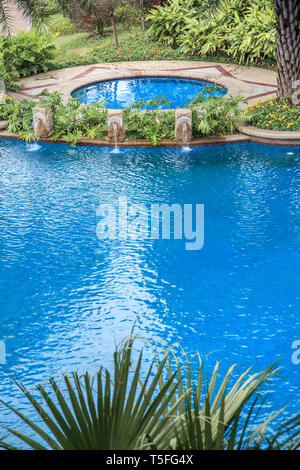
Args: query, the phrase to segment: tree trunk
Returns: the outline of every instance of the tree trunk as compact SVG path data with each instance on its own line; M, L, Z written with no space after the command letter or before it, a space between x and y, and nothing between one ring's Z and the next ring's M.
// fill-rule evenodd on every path
M115 46L118 47L118 43L117 32L115 20L113 13L110 13L110 17L112 26L113 34L114 38Z
M141 19L142 27L142 31L145 32L145 17L144 4L144 0L139 0L139 2L141 10Z
M300 4L299 0L276 0L277 32L276 47L277 45L277 82L278 88L277 95L280 97L287 96L291 96L299 83L295 83L300 80Z
M96 17L96 24L98 35L101 36L103 35L103 32L104 30L102 18Z

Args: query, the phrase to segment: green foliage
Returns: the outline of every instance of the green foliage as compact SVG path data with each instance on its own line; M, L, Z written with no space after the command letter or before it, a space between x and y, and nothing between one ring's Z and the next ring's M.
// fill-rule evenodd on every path
M125 110L125 119L126 137L130 139L145 139L151 142L151 144L155 146L163 139L174 139L175 117L174 111L162 111L162 106L165 105L170 106L170 102L166 102L165 97L160 98L156 97L147 101L140 101ZM146 113L142 108L147 109Z
M183 31L191 21L195 21L204 25L212 21L216 13L218 1L210 0L169 0L169 2L153 8L147 18L151 22L149 30L149 35L152 40L160 40L173 47L180 44L180 36Z
M18 78L41 72L47 71L53 67L53 61L55 54L55 48L52 42L52 37L46 34L39 33L33 30L29 32L20 32L17 36L9 37L0 37L0 79L3 79L8 89L16 91L19 87Z
M50 70L53 65L53 61L55 48L52 42L52 37L46 34L43 34L32 30L29 32L21 32L16 36L10 39L8 50L6 51L6 61L12 60L21 78L33 74Z
M0 92L0 121L3 120L7 120L9 116L13 113L14 109L14 100L10 97L6 95L7 96L3 96Z
M4 49L6 42L6 38L0 36L0 80L5 83L7 89L14 91L18 90L20 88L19 79L19 74L13 64L8 64L5 59L5 49Z
M9 122L8 128L8 132L14 133L18 133L21 139L28 141L32 141L35 140L35 136L33 126L32 109L36 103L29 99L25 99L21 101L14 101L12 111L8 118Z
M41 30L46 22L48 17L48 13L45 8L41 8L41 2L38 0L15 0L19 11L22 12L23 16L28 20L30 20L32 25L40 30ZM1 29L5 35L10 35L12 31L13 17L13 11L10 7L9 2L4 0L0 0L0 23Z
M49 107L51 107L53 114L54 133L53 138L55 140L61 137L73 146L82 138L88 138L93 139L106 137L107 133L107 111L101 103L83 106L76 100L72 98L64 105L61 96L58 92L50 93L46 89L40 94L43 98L39 103L26 99L19 102L14 102L12 112L8 117L9 121L8 132L19 133L20 137L27 141L35 140L35 136L32 124L33 121L32 110L35 105Z
M210 14L204 16L202 8L198 8L192 0L175 0L171 3L160 7L152 11L149 17L152 22L149 32L152 38L162 40L173 46L177 44L183 52L196 55L200 60L203 56L220 55L226 55L240 63L254 63L267 59L275 60L276 21L275 17L274 0L222 0L218 5L210 9Z
M188 107L193 108L204 102L207 99L211 99L211 97L214 92L221 91L222 87L216 84L212 84L211 86L207 86L206 88L199 92L197 94L195 98L185 104L184 107Z
M242 104L246 104L247 102L242 96L234 97L225 97L215 97L199 102L194 105L191 102L192 114L193 137L199 137L205 135L225 135L235 132L238 121L245 121L249 119L246 110L241 107Z
M291 106L288 98L282 98L280 99L274 99L262 101L248 107L248 119L249 123L256 127L269 130L286 131L300 131L300 106Z
M14 381L38 414L44 429L28 418L19 410L7 403L1 402L33 430L40 442L8 426L3 426L5 430L18 438L34 450L132 450L139 449L146 450L177 449L192 450L251 449L267 448L296 449L300 446L299 432L300 414L282 424L272 438L269 432L269 424L280 413L273 413L258 426L251 423L253 411L257 412L256 394L259 388L278 371L274 365L258 373L250 373L250 368L234 380L232 366L226 373L223 380L219 380L219 366L217 362L208 384L204 379L202 361L198 355L199 362L195 368L187 356L177 357L171 350L163 351L154 357L151 363L143 361L143 351L139 352L135 362L133 356L133 339L131 335L114 354L113 373L102 367L93 377L87 372L80 377L77 372L63 375L62 382L51 378L47 386L37 385L37 391L42 402L35 397L37 393L31 394L21 382ZM0 448L18 450L6 441L7 437L0 439Z
M71 145L75 146L79 139L84 138L94 139L107 137L107 111L101 103L90 105L81 106L79 102L75 99L71 98L66 105L58 107L54 111L54 133L53 140L62 137Z
M166 4L157 7L151 11L147 18L151 23L148 33L150 38L154 40L161 40L168 45L173 47L176 46L178 38L187 23L188 18L199 18L199 12L194 5L194 0L173 0Z
M130 36L130 37L119 40L119 47L116 47L112 39L106 42L99 47L95 47L85 54L77 54L73 53L69 54L58 55L55 62L55 68L61 68L86 64L90 64L110 62L136 61L145 60L149 61L158 60L172 60L187 57L182 55L177 51L167 46L153 42L141 37Z
M62 35L67 35L72 34L77 31L76 30L76 26L72 23L68 17L64 17L60 14L56 14L51 16L49 21L49 25L48 27L50 32L55 34L56 33Z
M133 3L129 0L125 0L116 8L114 13L116 20L119 24L123 25L127 28L130 27L134 27L140 25L141 22L140 17L140 9L138 5Z

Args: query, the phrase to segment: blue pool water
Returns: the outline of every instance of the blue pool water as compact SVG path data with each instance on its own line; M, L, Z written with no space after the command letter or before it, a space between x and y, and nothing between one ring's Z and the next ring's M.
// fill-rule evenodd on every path
M299 299L299 178L300 148L273 147L249 143L197 148L185 153L178 149L123 149L118 156L106 148L80 147L73 149L65 145L43 144L38 146L15 141L0 139L0 340L6 341L7 363L0 365L0 397L31 414L30 408L12 384L8 373L20 379L29 387L64 371L90 369L94 372L100 364L110 367L114 347L131 329L136 318L136 330L144 339L174 343L179 342L188 353L197 350L202 354L207 372L211 372L216 360L221 361L221 373L235 362L237 374L250 365L259 370L277 360L281 360L282 374L265 389L271 393L265 411L276 410L289 403L290 407L284 413L290 415L300 410L300 366L292 363L292 343L300 338ZM100 202L116 204L119 196L126 196L130 203L205 204L205 240L203 250L187 252L184 240L98 240L95 230L99 221L96 212ZM19 422L0 405L0 422L14 426ZM147 349L146 361L151 357Z
M166 100L172 102L171 108L182 107L187 103L196 97L198 93L214 86L213 84L206 81L177 78L151 77L149 78L136 78L112 80L105 81L86 86L77 90L72 93L73 97L78 99L81 103L90 104L105 101L106 108L117 109L122 109L127 107L138 101L143 100L147 101L157 96L160 98L165 96ZM227 93L226 89L219 87L210 92L204 93L204 96L222 96ZM163 106L162 109L168 108L168 106Z

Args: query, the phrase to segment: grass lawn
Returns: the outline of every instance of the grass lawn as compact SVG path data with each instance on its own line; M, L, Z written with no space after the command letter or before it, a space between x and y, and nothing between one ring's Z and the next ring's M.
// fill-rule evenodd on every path
M89 39L90 34L86 32L77 32L72 34L66 35L60 35L53 41L57 49L56 54L57 56L61 55L78 54L82 55L88 53L94 48L102 45L113 39L112 29L106 28L103 35L100 39ZM122 40L127 39L134 37L144 37L140 28L132 29L129 33L128 28L126 30L119 26L118 29L118 39Z

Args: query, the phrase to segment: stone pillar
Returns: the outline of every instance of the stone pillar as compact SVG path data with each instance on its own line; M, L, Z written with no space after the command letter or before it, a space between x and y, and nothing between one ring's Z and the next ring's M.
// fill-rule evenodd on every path
M124 114L124 111L119 109L110 109L109 108L107 117L108 129L108 137L109 141L114 142L116 138L117 142L124 142L125 138Z
M191 142L192 138L192 110L188 108L184 109L175 109L175 139L177 143L187 143Z
M52 136L54 132L53 125L53 120L52 109L49 107L39 107L38 105L33 108L33 127L37 138L47 138Z
M8 127L9 121L7 120L2 120L4 121L0 121L0 131L3 130L4 130Z

